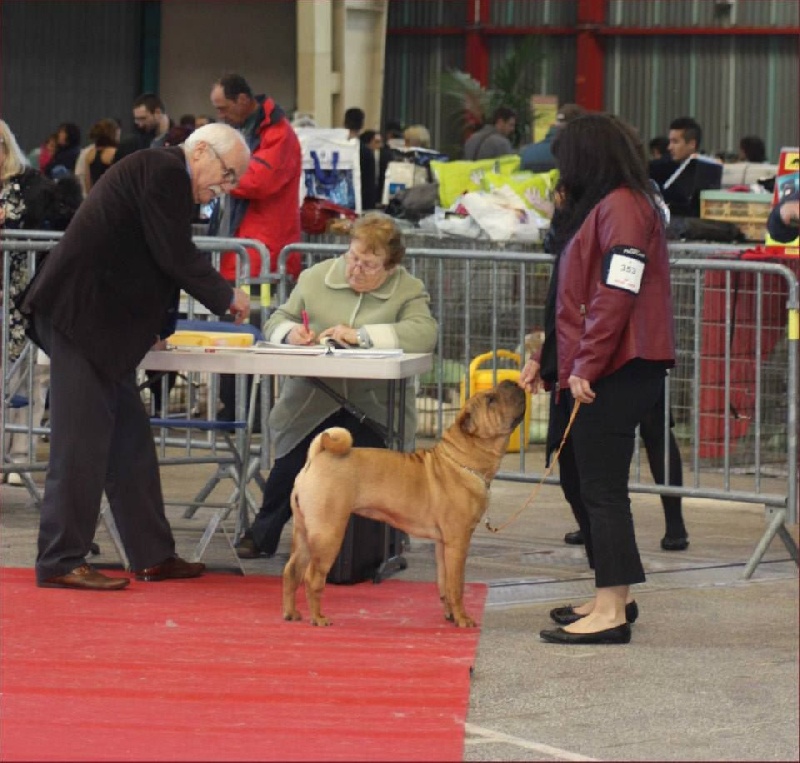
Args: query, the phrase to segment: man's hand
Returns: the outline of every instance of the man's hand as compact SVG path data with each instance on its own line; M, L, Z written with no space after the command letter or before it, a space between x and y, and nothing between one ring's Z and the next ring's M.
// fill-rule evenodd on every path
M794 225L798 226L798 218L800 218L800 201L794 200L781 203L779 214L783 223L788 226Z
M238 325L249 319L250 309L250 299L249 295L240 289L234 289L233 298L229 311L233 314L235 318L234 322Z
M568 378L568 382L573 398L583 404L589 404L594 401L596 394L592 389L588 380L572 375Z
M540 364L531 357L522 369L518 383L518 386L534 394L539 392L543 387L543 381L540 376Z

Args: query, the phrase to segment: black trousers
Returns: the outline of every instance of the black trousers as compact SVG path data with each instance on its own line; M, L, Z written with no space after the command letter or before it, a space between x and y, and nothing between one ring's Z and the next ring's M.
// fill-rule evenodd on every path
M305 463L309 446L316 435L328 428L336 426L346 428L353 436L354 446L380 448L387 447L381 436L343 409L339 409L313 430L293 449L284 456L276 459L266 481L262 506L251 527L250 532L256 544L263 553L274 554L278 546L283 528L292 516L290 498L295 479Z
M672 429L674 422L670 411L669 422L669 429L665 432L665 399L663 386L655 406L642 417L639 427L639 433L644 445L648 462L654 481L661 485L683 486L682 460L679 448ZM666 535L674 538L685 537L687 533L682 514L682 502L679 496L661 495L661 501L665 517ZM665 434L669 450L669 476L665 475Z
M629 472L635 444L635 431L642 419L656 404L657 398L663 391L665 370L661 364L634 361L592 385L597 397L593 403L581 406L560 458L562 488L584 534L587 558L595 573L595 583L598 588L642 583L645 577L635 538L628 488ZM570 410L573 403L569 390L561 390L561 395Z
M665 379L654 407L644 415L639 426L639 433L642 439L653 478L657 484L683 486L683 475L681 454L672 429L673 423L670 415L670 427L667 434L669 451L669 480L665 474L665 408L664 387ZM559 462L561 487L576 520L580 526L580 514L586 512L580 509L580 488L574 465L574 457L569 456L573 446L568 439ZM557 449L568 420L571 406L571 398L562 392L557 403L555 389L551 395L547 450L548 455ZM665 518L666 536L673 538L685 537L687 533L682 514L682 502L680 497L661 495L661 501Z
M132 372L121 380L114 380L102 375L80 352L68 338L56 329L42 316L36 316L36 329L51 360L50 413L51 436L49 462L41 510L36 571L37 581L66 574L84 563L94 536L103 492L107 497L125 549L134 571L155 565L174 555L175 547L171 529L165 515L156 450L150 423Z

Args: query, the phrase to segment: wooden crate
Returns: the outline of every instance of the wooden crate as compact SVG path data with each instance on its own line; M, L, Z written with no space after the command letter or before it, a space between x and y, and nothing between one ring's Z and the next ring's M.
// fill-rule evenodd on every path
M763 241L766 234L766 224L771 208L772 194L742 193L719 191L702 191L700 203L700 218L735 223L746 239L753 241Z

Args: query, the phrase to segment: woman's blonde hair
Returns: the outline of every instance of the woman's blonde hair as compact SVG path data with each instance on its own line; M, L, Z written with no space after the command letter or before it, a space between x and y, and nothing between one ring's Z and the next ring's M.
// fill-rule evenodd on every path
M369 212L354 222L351 229L350 237L361 242L374 253L385 256L385 267L388 269L400 263L405 253L405 245L403 235L393 219L389 215L379 212Z
M0 167L0 181L4 182L10 178L21 173L28 165L27 159L21 150L13 133L6 122L0 118L0 140L3 144L5 149L3 161Z
M430 148L431 140L429 131L424 125L411 125L404 130L404 139L407 146L412 147Z

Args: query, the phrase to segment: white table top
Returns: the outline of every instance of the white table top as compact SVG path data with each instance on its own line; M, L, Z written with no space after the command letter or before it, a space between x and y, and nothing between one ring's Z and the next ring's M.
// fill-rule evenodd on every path
M148 352L140 364L141 368L149 370L172 371L193 371L219 373L295 376L312 376L321 378L388 379L403 379L418 375L432 369L433 355L428 353L399 355L384 357L356 357L278 353L250 352L246 349L213 351L211 347L205 352L189 351L176 349Z

